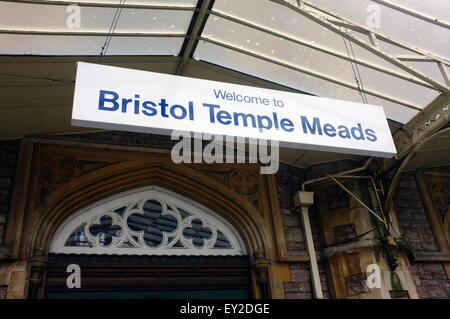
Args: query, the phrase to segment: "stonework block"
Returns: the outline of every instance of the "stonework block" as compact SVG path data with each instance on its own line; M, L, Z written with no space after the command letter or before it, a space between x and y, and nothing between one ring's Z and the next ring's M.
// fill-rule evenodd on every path
M421 199L415 180L413 173L406 173L401 176L394 198L394 207L401 232L404 237L416 252L434 252L438 251L432 232L430 224Z
M291 273L291 281L295 282L304 283L309 283L311 280L311 275L309 270L305 269L292 269L290 275Z
M295 282L285 282L284 285L284 289L285 293L298 292L299 290L299 284Z
M285 296L286 299L311 299L313 298L312 293L286 293Z
M357 296L366 293L370 293L370 291L366 284L367 277L366 273L360 273L356 274L353 274L345 277L345 283L347 290L348 295L351 296Z
M443 264L439 263L411 263L411 270L413 274L419 295L422 298L428 299L429 298L450 298L450 279L448 279L444 269Z
M340 242L347 241L353 239L357 237L355 225L354 223L348 223L350 224L340 225L333 228L335 236L336 242Z

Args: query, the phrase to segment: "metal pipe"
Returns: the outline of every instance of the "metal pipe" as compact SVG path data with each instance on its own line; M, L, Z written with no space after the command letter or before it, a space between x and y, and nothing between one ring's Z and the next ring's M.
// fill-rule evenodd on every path
M316 255L316 251L315 251L312 233L307 206L303 206L299 209L301 210L300 214L303 228L305 236L306 244L308 252L310 259L310 267L313 291L314 297L317 299L323 299L323 294L321 286L320 277Z
M368 167L370 163L373 159L373 157L370 157L365 163L362 167L357 168L344 171L339 173L333 174L334 176L339 175L344 175L351 174L363 171ZM319 178L309 180L302 183L301 188L302 191L305 191L306 186L309 185L319 182L329 180L330 176L328 174L327 176Z
M350 191L341 183L334 177L332 176L329 177L337 184L346 192L351 196L364 207L373 215L379 220L388 228L386 221L384 220L380 217L370 208L356 196Z

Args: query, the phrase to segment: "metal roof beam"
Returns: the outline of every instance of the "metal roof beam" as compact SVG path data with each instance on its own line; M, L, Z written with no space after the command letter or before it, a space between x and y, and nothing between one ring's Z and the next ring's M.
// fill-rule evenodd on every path
M134 3L128 3L120 4L117 0L116 3L108 2L98 2L94 1L84 2L77 1L55 0L41 0L37 1L27 0L4 0L1 2L7 2L28 4L47 5L54 5L67 6L73 4L79 5L81 7L88 7L111 8L119 8L119 7L127 9L142 9L165 10L169 10L192 11L197 7L189 5L158 5L154 4Z
M263 60L288 68L297 71L310 75L314 77L322 79L359 92L359 89L356 85L339 80L334 77L330 75L324 74L311 70L277 59L260 54L255 52L240 48L231 44L223 42L213 38L205 36L201 36L200 39L207 42L229 49ZM419 111L423 111L421 107L398 99L394 97L383 94L382 93L370 90L365 90L365 93L370 95L384 99Z
M395 10L422 20L438 26L450 29L450 25L448 22L440 20L410 9L403 6L399 4L393 3L389 1L383 0L372 0L372 1Z
M407 65L395 57L382 51L383 50L378 49L371 44L361 40L347 32L346 32L329 21L323 16L308 11L302 7L296 6L284 0L270 0L288 8L304 16L328 29L354 43L385 60L400 68L418 78L432 85L441 92L450 93L450 88L445 86L415 69ZM352 22L350 23L347 19L346 23L352 24L356 25L359 28L365 29L368 35L372 32L378 37L378 33L371 30L365 27ZM310 5L307 1L301 1L305 4ZM314 4L310 6L314 8ZM324 9L320 10L324 12Z
M249 21L244 20L226 13L213 9L211 14L240 24L266 33L274 36L279 37L291 42L302 45L321 52L334 56L338 58L357 63L368 68L408 81L431 89L437 90L434 86L410 76L406 76L402 74L357 58L354 59L345 54L339 52L335 50L315 44L300 38L290 36L273 30Z
M45 30L5 29L0 29L0 34L11 34L34 35L43 35L72 36L116 36L129 37L174 37L183 38L188 37L186 34L182 33L142 32L131 32L117 31L111 34L106 31L87 31L89 30L81 31L51 30Z
M356 31L364 34L368 36L371 32L379 39L391 44L399 47L422 55L431 58L436 61L439 61L445 64L450 65L450 60L419 48L411 45L407 43L391 37L374 30L343 17L337 14L307 1L301 1L306 5L316 11L321 12L320 17L333 23ZM287 6L287 4L294 8L298 8L282 0L270 0L273 2ZM305 9L303 10L311 14L312 12Z
M436 55L424 51L420 49L398 40L395 40L385 35L371 31L366 30L361 27L353 25L347 22L340 20L332 19L325 17L325 19L338 26L346 28L363 34L369 37L374 37L378 40L379 39L387 43L408 51L419 54L417 57L422 59L419 61L428 62L441 62L445 64L450 66L450 61L445 58L436 56ZM408 55L401 55L406 57Z
M425 57L420 55L397 55L396 58L402 61L419 62L436 62L435 60L429 57Z
M446 84L446 85L450 87L450 78L448 73L446 69L444 64L440 62L437 62L439 69Z
M399 160L407 156L414 147L419 143L440 130L448 124L450 120L450 94L442 94L437 98L428 106L394 134L393 137L397 150L397 154L393 158L384 160L384 164L377 170L377 175L382 175L392 167Z
M182 53L182 57L178 66L176 73L177 75L181 74L185 65L189 59L192 55L198 43L198 38L207 19L209 15L209 8L213 2L213 0L203 0L198 13L193 24L192 30L189 34L189 39L184 48Z

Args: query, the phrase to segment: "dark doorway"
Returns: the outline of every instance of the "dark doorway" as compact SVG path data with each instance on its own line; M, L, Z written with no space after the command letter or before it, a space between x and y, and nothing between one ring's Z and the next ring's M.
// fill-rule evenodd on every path
M136 256L76 255L50 254L46 283L46 297L62 299L86 298L103 299L101 298L116 299L130 298L137 299L176 299L242 299L251 297L249 262L247 256ZM69 275L66 271L69 264L76 264L80 266L81 272L81 288L68 288L66 282Z

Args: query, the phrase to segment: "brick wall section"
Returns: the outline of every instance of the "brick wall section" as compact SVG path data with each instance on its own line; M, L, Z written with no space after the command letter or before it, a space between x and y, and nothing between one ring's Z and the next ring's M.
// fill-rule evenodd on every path
M301 185L305 180L305 171L285 164L280 164L279 170L276 174L276 178L281 212L282 216L288 256L294 256L305 252L306 248L299 213L296 211L293 199L296 192L300 189ZM308 263L289 264L291 281L284 284L285 295L287 299L313 299L310 268ZM318 225L314 212L311 208L310 213L310 219L314 243L317 250L321 249L322 243L320 239ZM326 298L329 298L329 291L324 268L319 262L319 268L322 285L322 289Z
M301 169L280 163L279 171L276 173L276 177L280 206L284 227L285 238L288 252L288 254L294 256L300 252L304 252L306 250L301 222L299 214L296 209L294 203L293 198L296 192L300 190L302 184L305 180L305 171ZM318 222L313 208L309 212L314 244L317 249L321 249L322 245L321 239L319 233Z
M293 198L295 194L299 189L305 175L303 170L280 163L279 171L276 174L276 178L279 198L280 208L282 216L286 243L288 254L294 256L305 250L305 246L299 213L295 209Z
M415 252L438 252L426 211L423 206L413 173L406 173L401 176L394 199L394 206L402 235L409 243ZM419 263L411 262L411 270L414 278L418 293L421 298L450 298L450 281L447 277L444 267L442 263Z
M291 264L289 265L291 280L291 282L284 283L285 297L287 299L313 299L313 294L311 278L310 267L308 263L302 263L300 264ZM319 262L319 271L321 283L323 294L326 299L330 298L329 295L329 291L324 267Z
M412 263L411 268L412 273L417 287L417 291L421 298L441 298L450 299L450 279L447 279L447 276L444 267L442 263Z
M408 242L416 252L434 252L438 251L432 232L425 209L422 203L420 194L417 187L413 173L406 173L401 176L394 197L394 207L397 217L402 235Z
M9 211L10 201L14 179L15 174L15 170L20 142L19 140L12 140L10 141L0 141L0 246L3 242L4 236L4 230L6 223L7 215Z

